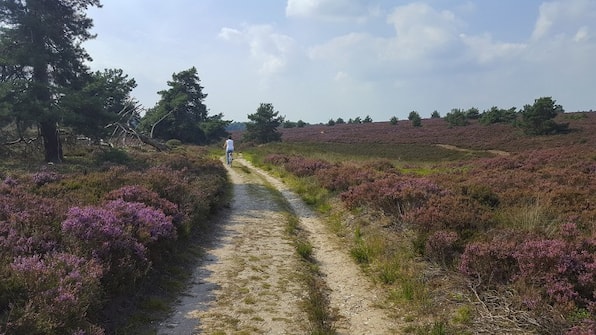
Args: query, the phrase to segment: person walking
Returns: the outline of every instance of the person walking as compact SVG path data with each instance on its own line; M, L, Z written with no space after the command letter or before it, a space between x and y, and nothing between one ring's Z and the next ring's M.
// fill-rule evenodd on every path
M224 146L226 154L226 164L227 162L228 166L231 166L232 164L233 157L232 157L234 150L234 142L232 138L232 136L229 136L227 140L225 141Z

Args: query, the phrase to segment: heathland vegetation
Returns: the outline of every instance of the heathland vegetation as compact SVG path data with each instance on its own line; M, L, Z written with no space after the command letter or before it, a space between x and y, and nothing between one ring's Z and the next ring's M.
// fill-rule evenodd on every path
M452 126L445 118L422 119L419 125L409 121L322 125L282 129L282 142L244 148L245 155L286 179L303 198L325 216L339 235L345 238L346 248L367 273L383 287L391 298L386 308L401 308L410 333L455 334L467 333L550 334L594 334L596 330L596 189L596 113L557 113L537 119L534 106L526 106L527 116L516 122L480 122L478 118L468 119L465 126ZM537 99L535 107L546 102L553 110L551 100ZM491 117L501 112L506 116L511 111L492 109Z
M42 165L41 147L14 145L0 148L3 159L0 165L0 334L74 334L135 333L129 326L150 323L153 312L167 310L166 295L179 292L186 275L184 260L192 249L190 243L198 230L226 199L226 172L219 161L211 158L206 150L197 148L175 149L168 153L139 149L122 150L90 145L65 146L64 164Z

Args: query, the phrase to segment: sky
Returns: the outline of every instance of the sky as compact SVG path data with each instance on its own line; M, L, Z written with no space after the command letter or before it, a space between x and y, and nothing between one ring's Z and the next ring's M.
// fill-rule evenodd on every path
M369 116L375 121L388 121L394 116L403 121L413 110L426 119L435 110L443 117L454 108L466 110L473 107L483 111L492 107L520 109L541 97L551 97L568 112L596 110L596 0L429 0L425 1L383 0L101 0L103 8L88 8L87 15L93 19L95 39L84 42L83 46L94 60L88 64L92 70L121 69L138 84L132 94L145 108L153 108L160 98L159 91L168 89L173 74L195 67L206 97L204 101L210 115L223 114L223 120L243 122L263 103L270 103L286 120L323 123L340 118L346 120Z

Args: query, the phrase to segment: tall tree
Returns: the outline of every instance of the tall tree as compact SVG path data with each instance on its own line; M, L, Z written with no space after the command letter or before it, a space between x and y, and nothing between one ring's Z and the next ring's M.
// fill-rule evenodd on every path
M566 131L568 127L568 124L557 124L554 120L557 115L564 112L562 105L557 105L555 100L550 97L542 97L535 100L534 105L525 105L521 113L521 119L520 124L526 134L533 135L544 135L553 134Z
M252 121L246 124L247 128L244 137L247 141L253 141L257 143L266 143L270 142L281 141L281 133L279 133L277 128L283 123L285 117L279 116L279 112L276 111L271 103L261 103L255 114L248 114L248 119Z
M225 128L229 122L221 120L222 114L210 116L204 101L207 96L203 91L196 67L172 74L172 80L167 82L169 89L160 91L161 98L154 108L149 110L141 122L141 127L146 131L151 133L153 137L164 140L177 139L187 143L203 144L217 137L222 138L225 134Z
M409 113L408 120L410 120L411 121L413 126L416 127L421 127L422 125L422 120L418 112L414 111L412 111Z
M98 71L89 75L86 84L80 89L74 90L65 96L60 100L60 106L63 113L64 122L69 126L75 129L79 133L84 134L97 141L107 135L111 131L105 127L110 124L119 119L121 112L125 109L130 107L134 103L131 93L136 86L136 81L130 78L120 69L106 69L102 72Z
M92 20L86 16L85 12L88 7L94 6L101 7L100 0L0 0L0 60L3 73L3 86L11 87L4 93L15 98L19 113L23 114L38 124L44 142L45 160L51 162L59 162L63 159L57 124L61 117L58 102L67 90L75 86L82 86L81 79L88 72L83 62L91 59L82 46L83 42L93 37L89 31L92 27Z

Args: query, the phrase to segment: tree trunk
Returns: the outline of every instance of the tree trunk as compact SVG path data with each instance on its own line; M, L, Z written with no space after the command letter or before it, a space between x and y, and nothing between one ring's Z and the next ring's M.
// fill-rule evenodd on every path
M62 147L57 128L56 123L51 121L45 121L40 123L41 135L43 139L45 155L45 162L59 163L63 161L63 156Z
M166 145L159 142L149 137L142 134L138 134L139 139L141 139L141 141L154 147L156 150L161 151L169 151L169 147L166 146Z

